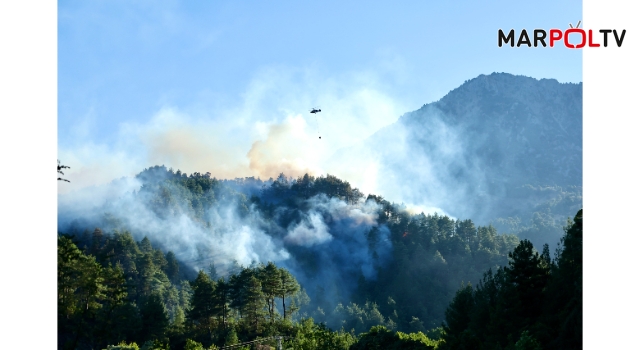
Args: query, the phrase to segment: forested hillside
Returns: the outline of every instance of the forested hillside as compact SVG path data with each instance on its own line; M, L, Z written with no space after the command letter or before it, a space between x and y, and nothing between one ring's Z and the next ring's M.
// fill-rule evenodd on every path
M472 220L483 225L493 224L500 232L517 233L520 238L528 238L540 251L544 243L556 244L561 236L566 217L574 214L582 207L582 84L561 83L553 79L537 79L504 73L494 73L470 79L438 100L400 117L398 121L378 131L363 142L344 149L334 155L336 164L357 164L371 173L366 176L375 179L377 188L382 189L397 201L441 208L445 212L453 216Z
M110 196L81 215L76 211L66 211L63 202L59 215L59 348L102 348L122 341L144 343L180 349L193 340L207 346L219 346L275 335L290 336L290 345L325 333L324 341L343 345L316 345L305 348L347 348L358 341L358 335L371 330L362 342L373 339L435 345L440 337L446 308L462 284L479 282L485 271L507 265L509 252L519 245L517 236L499 234L493 226L477 226L470 220L453 219L442 215L411 212L374 194L367 197L347 182L332 176L290 178L217 180L208 174L186 174L156 165L135 176L138 187L127 185L118 196Z
M496 73L470 80L440 99L404 116L359 144L336 153L334 160L361 169L395 200L361 192L347 181L331 175L297 177L216 179L208 173L187 174L164 166L153 166L132 177L58 196L59 349L100 349L122 342L144 344L144 348L192 349L237 344L263 338L275 347L273 336L282 336L286 347L298 349L431 348L576 348L581 334L581 211L567 227L567 219L582 208L582 85ZM437 207L452 215L416 211L401 204L405 202ZM559 246L553 260L549 247Z
M59 348L101 348L124 341L143 343L150 341L156 347L184 347L188 338L208 345L213 344L235 344L239 339L252 339L258 335L292 333L291 315L296 312L295 297L300 295L300 288L294 277L285 269L277 267L272 263L243 268L225 278L213 276L201 271L190 281L185 279L173 253L154 249L147 237L136 243L129 232L105 234L97 228L93 233L76 242L84 246L84 251L80 250L70 237L63 235L58 238L58 281L59 285L58 306ZM276 304L283 312L276 315Z

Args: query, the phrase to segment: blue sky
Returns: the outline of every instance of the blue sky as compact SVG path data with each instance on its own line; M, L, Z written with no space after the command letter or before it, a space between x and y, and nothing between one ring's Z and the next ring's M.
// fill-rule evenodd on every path
M187 171L210 171L219 177L254 176L267 177L279 169L258 169L246 158L257 142L269 148L270 157L280 160L273 167L325 173L324 161L340 148L350 146L396 120L400 115L436 100L469 79L494 72L506 72L540 78L554 78L562 82L582 82L582 51L563 48L497 48L497 29L565 28L583 18L581 1L526 3L502 1L483 2L469 1L408 1L401 3L366 1L277 1L273 2L193 1L59 1L58 8L58 156L73 166L69 174L75 186L86 186L133 174L158 162ZM323 112L313 121L307 108L322 106ZM323 135L324 144L307 144L314 135ZM286 143L275 136L286 134Z

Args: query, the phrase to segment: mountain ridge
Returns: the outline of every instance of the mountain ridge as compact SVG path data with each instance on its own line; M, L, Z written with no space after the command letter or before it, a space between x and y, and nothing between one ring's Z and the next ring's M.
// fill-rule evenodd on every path
M569 190L579 198L561 208L550 208L549 215L561 221L581 207L582 167L582 83L561 83L554 79L540 79L503 73L493 73L468 80L438 100L424 105L418 109L404 114L394 123L379 130L360 144L337 153L336 158L343 164L363 162L362 158L376 165L377 173L369 175L377 178L378 193L383 193L395 201L401 200L424 206L441 208L445 213L458 217L468 217L481 222L491 222L500 218L517 217L526 221L541 206ZM552 194L531 189L548 187L560 189Z

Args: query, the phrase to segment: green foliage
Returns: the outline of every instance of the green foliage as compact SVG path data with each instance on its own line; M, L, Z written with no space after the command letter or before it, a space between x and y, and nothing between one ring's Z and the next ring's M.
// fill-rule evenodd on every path
M432 339L423 333L421 332L414 333L410 333L396 332L400 340L406 340L412 343L422 343L428 347L437 348L442 341Z
M350 347L350 350L367 350L371 349L376 350L399 349L414 350L423 349L435 349L439 344L439 342L430 339L422 332L408 334L400 332L395 333L387 329L383 326L375 326L370 329L369 332L361 334L358 338L358 341Z
M140 308L142 324L141 338L148 340L158 340L163 339L169 325L169 318L161 298L157 294L153 294L148 297Z
M215 315L214 294L215 287L214 283L205 272L201 270L198 274L197 278L192 282L191 287L193 291L190 304L191 308L188 314L188 318L193 321L204 322Z
M135 342L128 344L126 342L122 342L117 345L111 345L107 346L106 350L141 350Z
M554 330L550 343L559 348L582 348L582 331L583 313L582 309L583 299L582 295L583 253L582 249L583 239L582 227L583 223L583 214L581 209L574 217L573 222L569 221L565 230L566 234L561 241L561 247L557 252L556 264L552 265L552 275L546 295L553 296L545 309L548 314L558 315L557 317L548 319L546 323Z
M65 348L104 347L122 340L136 340L165 339L169 324L169 310L173 316L187 305L180 302L179 291L166 277L161 267L165 261L163 253L153 248L148 239L136 244L129 232L121 233L117 231L112 234L105 234L99 229L95 229L92 235L84 233L83 240L91 244L85 244L85 252L80 251L70 238L63 235L59 237L59 257L58 261L59 283L59 306L58 310L59 340L60 347ZM92 255L87 255L88 251L97 254L98 259Z
M348 350L350 346L356 342L356 338L354 334L345 332L342 330L335 332L332 331L322 324L314 323L313 319L309 318L302 320L294 325L294 331L293 329L294 338L286 341L284 348L291 348L303 350Z
M494 275L490 269L474 290L469 285L459 290L447 309L442 349L492 349L497 348L534 349L552 348L565 349L578 349L582 347L582 210L580 210L567 228L556 255L556 259L551 261L547 246L540 255L535 250L531 242L524 240L509 254L509 266L498 269Z
M331 175L317 177L306 174L298 178L291 186L289 190L291 194L278 194L281 196L286 197L287 195L305 199L312 197L320 193L343 200L350 204L355 203L365 196L356 188L352 188L349 183ZM278 183L278 185L273 186L283 193L282 184L277 182L273 183Z
M266 266L261 266L258 272L258 276L261 282L262 294L266 301L270 322L274 322L276 315L276 297L282 294L280 291L282 282L279 269L273 262L269 262Z
M246 322L251 325L251 326L256 334L260 331L260 327L264 320L266 314L264 300L265 296L262 290L262 283L256 276L252 275L249 278L245 287L245 302L242 306L242 312L245 317Z
M341 320L340 327L349 330L354 330L356 334L364 332L374 326L382 325L391 326L391 322L386 322L385 319L380 312L376 303L366 302L362 307L354 303L350 303L345 307L341 304L338 305L332 314L334 318Z
M446 216L436 214L428 215L423 214L410 215L380 197L369 197L379 203L381 207L379 222L384 222L390 230L393 247L392 262L379 269L377 279L359 286L355 302L365 303L368 299L376 302L382 315L394 322L398 330L412 332L425 331L439 326L445 316L446 305L453 297L461 281L467 282L476 281L482 278L482 271L508 264L508 253L518 245L519 239L513 235L500 235L494 226L476 227L471 220L453 220ZM387 302L390 297L394 300L393 306Z
M474 309L474 302L473 289L470 283L457 291L455 296L446 311L445 314L447 325L443 327L445 332L445 338L449 344L453 340L449 338L446 335L460 333L469 327L471 320L469 310Z
M517 245L519 239L512 235L500 235L493 226L476 227L471 220L456 220L440 215L409 214L402 206L393 204L378 196L370 195L367 199L379 204L378 225L365 233L373 261L376 278L367 280L356 272L350 278L358 284L358 289L350 298L344 290L351 289L343 285L326 285L326 298L314 296L313 306L305 307L303 300L297 300L300 287L284 274L278 287L274 283L276 275L272 266L265 265L260 280L264 297L267 322L272 323L281 318L291 318L294 314L313 315L318 306L323 308L326 318L317 318L335 328L341 327L341 323L331 318L338 303L363 305L368 301L376 303L385 325L409 332L420 331L439 326L443 318L447 303L453 296L460 282L478 281L486 269L507 264L507 253ZM211 224L204 214L205 209L225 207L239 211L241 216L251 207L262 215L268 223L285 228L299 219L300 214L309 204L308 199L320 194L354 204L364 199L362 193L345 181L331 175L316 177L307 174L293 180L282 174L275 180L263 181L252 178L219 181L206 174L196 173L189 175L159 165L145 170L137 175L144 185L135 195L163 220L170 220L179 213L206 227ZM103 234L95 237L103 246L100 252L108 256L112 265L120 261L127 281L136 282L135 288L128 288L129 299L140 303L153 292L163 296L167 311L172 321L180 308L187 315L189 307L177 302L171 286L180 282L189 271L182 271L174 254L170 252L162 256L147 237L136 243L128 232L121 230L110 239ZM246 289L234 287L237 281L229 281L229 311L238 311L237 317L243 320ZM305 266L305 274L322 268L322 261L312 254L304 254L300 251L295 258ZM392 256L386 256L375 250L377 245L386 240L386 228L391 232ZM229 322L225 302L217 301L218 308L214 317L224 324ZM230 269L229 275L241 275L242 285L246 285L247 276L239 266ZM385 302L390 296L398 302L393 308ZM250 199L248 188L256 188Z
M239 342L238 336L235 330L236 329L231 328L227 333L225 337L224 345L231 345L238 344Z
M140 349L141 350L169 350L169 349L168 345L158 340L150 340L146 342L145 342Z
M230 285L222 277L217 281L213 296L214 314L218 316L222 323L225 328L231 311L229 307L230 301L230 291L231 293Z
M292 314L297 311L298 308L294 305L289 305L289 313L287 313L287 309L285 301L286 298L295 296L300 290L300 286L295 278L290 272L283 268L278 269L278 277L277 296L281 297L282 302L283 318L287 319L286 318Z
M543 349L539 342L532 336L531 336L527 330L526 330L524 331L523 331L519 339L515 344L515 350L541 350Z
M123 341L183 348L189 339L206 347L235 343L273 335L288 335L290 346L307 349L346 349L357 342L354 334L365 333L362 342L404 344L436 347L436 339L446 339L443 349L457 344L466 348L513 347L520 339L522 347L530 343L529 337L545 347L572 348L580 344L582 313L581 213L570 225L553 261L547 246L539 255L528 240L520 242L516 236L499 234L495 226L477 226L470 220L455 220L443 215L410 214L403 208L371 194L367 199L378 203L377 226L365 232L362 243L369 246L375 278L366 279L358 269L351 278L357 289L352 295L339 294L348 287L320 284L311 305L309 297L292 274L271 262L244 267L236 263L226 270L226 278L211 279L218 273L212 264L208 272L193 273L183 267L173 252L162 253L147 236L138 241L111 216L104 220L120 228L108 232L98 228L84 231L79 238L60 235L58 245L58 308L59 348L100 348ZM156 214L169 220L180 212L207 226L205 210L213 205L234 206L243 216L251 206L276 225L287 228L313 196L319 194L353 203L363 198L358 190L334 176L316 177L306 175L294 180L281 176L251 199L237 190L239 181L221 181L196 173L190 176L155 166L138 175L145 184L137 194ZM309 274L322 267L322 260L307 254L300 258ZM375 250L385 239L392 245L389 253ZM461 283L480 280L476 288L468 285L456 292ZM541 214L536 222L539 226L549 221ZM327 326L314 324L308 314ZM263 184L255 179L245 179L246 183ZM447 323L439 330L435 329L444 319Z
M431 329L429 330L425 333L427 337L436 341L442 339L444 334L444 328L442 327L436 327L438 328Z
M500 232L510 232L516 234L521 238L530 240L536 247L541 247L545 242L553 245L560 240L563 234L563 226L565 223L567 213L575 213L582 207L582 186L542 186L524 185L519 190L517 196L523 198L527 198L530 203L538 203L528 214L520 213L520 217L516 216L499 218L493 221Z
M165 272L168 278L175 284L178 280L179 276L179 271L180 271L178 262L173 252L169 251L166 256L167 266Z
M527 240L523 240L509 255L509 267L506 269L508 280L515 288L515 292L518 298L517 302L520 307L520 312L518 316L525 323L529 320L537 318L542 306L543 295L543 291L548 282L549 270L546 263L538 253L534 251L532 243Z
M184 350L205 350L202 344L198 342L194 341L190 339L187 339L186 344L184 348Z
M73 333L90 335L98 328L90 326L95 323L106 297L105 292L107 288L103 283L106 274L110 277L112 271L103 271L102 267L96 261L94 257L84 255L68 237L58 236L58 325L62 333L59 339L59 344L66 348L74 348L84 341L91 341L91 337L82 340L77 336L73 337Z

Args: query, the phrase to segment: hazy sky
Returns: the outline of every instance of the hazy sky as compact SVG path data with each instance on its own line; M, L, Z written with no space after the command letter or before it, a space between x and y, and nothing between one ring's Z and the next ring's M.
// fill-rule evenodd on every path
M582 51L564 48L497 48L497 29L565 28L583 18L580 1L522 3L503 1L408 1L401 3L366 1L245 1L59 1L58 12L58 154L63 163L71 165L63 191L134 174L148 166L162 164L187 171L211 172L218 177L253 176L267 177L284 170L294 176L305 171L324 173L334 170L323 166L336 150L357 143L405 113L437 100L470 78L494 72L506 72L540 78L554 78L562 82L582 82ZM319 106L324 111L316 116L307 113L309 108Z

